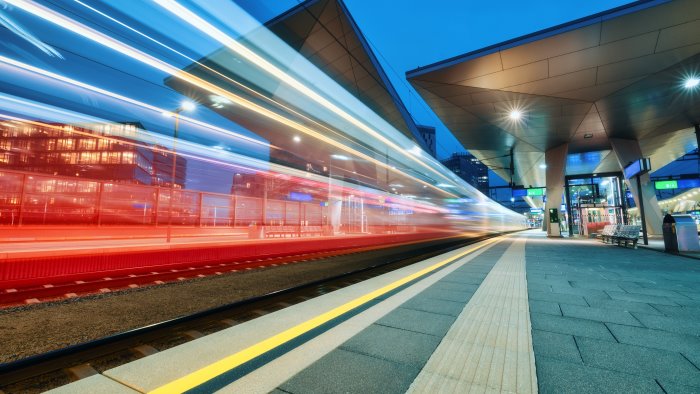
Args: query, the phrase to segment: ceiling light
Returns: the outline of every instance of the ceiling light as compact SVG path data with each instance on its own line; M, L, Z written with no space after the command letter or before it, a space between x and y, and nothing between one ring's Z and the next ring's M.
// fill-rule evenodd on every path
M338 154L334 154L330 156L331 158L343 161L347 161L351 159L350 158L346 156Z
M685 80L684 87L688 89L693 88L699 85L700 83L700 78L694 77L690 77Z
M187 111L191 111L195 109L196 107L196 106L192 101L186 100L182 102L181 105L182 110Z
M519 110L512 110L509 115L509 117L513 120L517 120L521 119L522 115L522 112Z
M585 134L584 135L584 139L589 139L593 137L593 134L591 133L587 133Z
M547 165L543 163L544 164L540 164L539 167L541 169L546 169L547 167Z
M293 141L297 143L301 142L301 138L298 136L294 136L293 139Z

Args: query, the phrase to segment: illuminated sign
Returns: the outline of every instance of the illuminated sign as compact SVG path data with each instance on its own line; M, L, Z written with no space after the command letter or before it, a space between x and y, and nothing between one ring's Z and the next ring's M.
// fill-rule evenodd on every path
M659 190L670 189L677 189L679 185L678 186L678 181L674 180L667 180L665 181L656 181L655 184L655 189Z
M290 192L289 197L290 200L295 201L306 202L311 201L314 199L313 198L310 194L297 192Z
M533 188L531 189L526 189L527 191L527 196L542 196L545 194L544 190L546 189L542 188Z
M527 189L513 189L512 192L512 196L515 197L524 197L528 195Z
M650 159L644 158L633 162L627 166L624 170L625 179L629 179L633 177L650 171Z

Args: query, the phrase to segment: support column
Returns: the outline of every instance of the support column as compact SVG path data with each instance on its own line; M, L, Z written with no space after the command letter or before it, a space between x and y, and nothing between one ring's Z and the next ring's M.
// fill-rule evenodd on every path
M544 227L545 225L548 237L557 237L561 236L560 223L550 223L550 209L555 209L559 211L561 205L562 197L564 189L566 166L566 160L568 152L568 144L566 143L550 149L545 152L546 176L546 194L547 200L545 204L544 217ZM559 221L563 220L563 214L559 212Z
M635 179L629 180L625 179L625 183L632 194L636 206L639 207L641 198L644 206L646 227L649 235L658 235L662 234L662 214L657 199L653 183L650 179L650 174L647 173L640 176L641 190L641 197ZM641 159L642 155L638 141L634 140L620 139L611 138L610 141L620 167L622 169L634 161Z

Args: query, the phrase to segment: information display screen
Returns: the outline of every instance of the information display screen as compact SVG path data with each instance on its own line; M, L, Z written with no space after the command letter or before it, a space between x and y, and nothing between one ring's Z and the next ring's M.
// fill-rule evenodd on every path
M625 167L624 171L625 179L629 179L637 175L650 171L650 160L645 158L646 159L641 159L636 161Z

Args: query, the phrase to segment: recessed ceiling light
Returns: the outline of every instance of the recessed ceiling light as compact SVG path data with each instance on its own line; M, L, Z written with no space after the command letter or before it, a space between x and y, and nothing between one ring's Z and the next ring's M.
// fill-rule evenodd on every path
M293 139L294 142L299 143L301 140L302 139L298 136L294 136Z
M186 100L181 103L181 109L185 111L193 111L196 107L196 106L193 101Z
M544 169L548 168L547 167L547 165L543 163L544 164L540 164L539 167L539 168Z
M509 115L509 117L513 120L517 120L521 119L522 115L522 113L521 111L516 109L517 110L512 110Z
M593 134L591 133L587 133L585 134L584 135L584 139L589 139L593 137Z
M690 77L685 80L684 87L688 89L693 88L699 85L700 83L700 78L694 77Z

